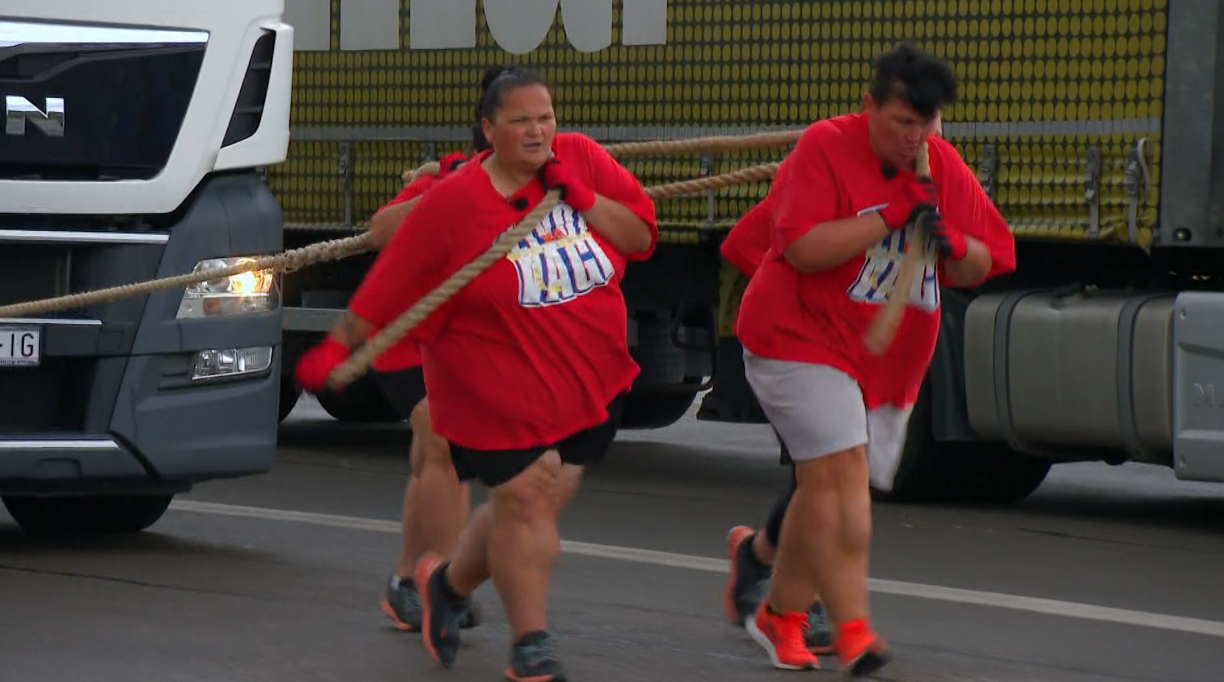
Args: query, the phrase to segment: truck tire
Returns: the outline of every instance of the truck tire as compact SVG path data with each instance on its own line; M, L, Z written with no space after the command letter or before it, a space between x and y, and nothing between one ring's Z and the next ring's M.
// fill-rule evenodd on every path
M400 415L376 383L372 374L367 373L352 383L341 392L323 391L315 395L321 407L336 420L347 423L392 423L404 421Z
M640 389L632 392L627 396L622 414L620 428L625 430L665 428L675 423L685 416L696 398L696 391L671 391Z
M932 410L928 378L923 384L909 421L905 443L892 490L886 493L873 489L872 494L875 499L882 501L923 504L952 504L964 501L967 490L974 480L982 475L984 466L983 461L958 444L942 444L935 441L930 427Z
M174 494L109 494L105 495L37 496L3 495L4 506L12 517L25 532L36 535L66 535L136 533L147 529L159 520L168 508L173 498Z
M923 504L974 505L994 506L1018 503L1037 490L1046 477L1051 466L1049 461L1017 454L1005 444L993 442L939 443L934 440L931 430L931 406L928 380L922 387L909 423L906 441L892 492L886 493L872 490L873 498L882 501Z

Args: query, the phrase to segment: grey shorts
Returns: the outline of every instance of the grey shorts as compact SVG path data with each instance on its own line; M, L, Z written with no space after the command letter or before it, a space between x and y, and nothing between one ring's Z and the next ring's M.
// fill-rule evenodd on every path
M871 410L866 408L858 381L841 371L825 365L760 358L745 349L744 356L746 377L762 408L795 462L808 461L865 445L872 487L886 492L890 490L903 452L911 407L882 406Z

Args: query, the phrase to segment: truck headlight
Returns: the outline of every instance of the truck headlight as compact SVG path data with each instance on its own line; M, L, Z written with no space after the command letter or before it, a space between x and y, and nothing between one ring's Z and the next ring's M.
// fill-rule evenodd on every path
M277 310L280 305L278 279L273 270L266 269L246 272L214 279L188 286L185 291L177 315L177 319L199 319L213 317L263 313ZM256 259L250 257L213 258L200 262L193 270L193 274L202 274L212 271L220 271L233 266L254 263Z

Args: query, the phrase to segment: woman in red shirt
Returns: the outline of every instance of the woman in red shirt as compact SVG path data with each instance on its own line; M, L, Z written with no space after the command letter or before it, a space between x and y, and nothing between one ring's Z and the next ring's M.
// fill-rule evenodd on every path
M905 44L877 59L873 83L864 97L864 111L813 123L780 168L770 192L774 223L770 248L743 296L736 331L745 349L745 375L796 464L797 488L788 506L769 595L746 628L779 668L812 668L818 661L802 641L812 594L818 590L834 624L840 665L852 675L868 674L886 664L889 654L869 623L866 585L871 529L870 478L886 484L892 480L912 407L933 354L940 323L939 284L969 287L1015 268L1014 244L1009 228L953 146L932 135L937 113L956 98L957 82L948 65ZM894 343L880 359L870 355L862 338L894 286L906 240L926 238L909 226L915 216L938 208L923 230L936 247L925 259ZM932 178L917 179L914 164L922 143L928 143Z
M772 507L764 527L758 530L748 526L735 526L728 532L727 547L730 566L729 577L724 590L724 606L729 620L738 626L754 614L767 591L786 511L797 487L796 466L783 442L781 460L790 470L788 487ZM749 279L755 274L770 247L773 219L768 195L736 223L720 247L721 254ZM833 653L833 634L817 593L809 612L809 621L805 639L809 650L816 654ZM934 135L942 137L942 119L937 111L934 122ZM890 453L900 458L901 452Z
M491 499L475 511L451 561L429 553L415 571L424 607L423 641L433 657L449 667L459 651L458 621L475 588L493 576L515 639L507 677L545 681L564 677L561 667L550 651L545 612L552 566L560 550L556 519L577 488L584 468L600 460L615 437L623 398L640 372L627 346L627 309L619 286L627 260L649 258L658 239L654 205L636 178L588 136L557 133L550 88L532 72L517 69L501 74L489 87L481 106L482 128L493 149L479 154L426 193L388 244L350 303L346 333L334 343L333 367L373 328L388 324L459 269L486 251L498 236L527 216L551 188L561 189L563 198L526 239L410 332L420 345L434 431L449 442L455 470L461 480L477 479L492 490Z

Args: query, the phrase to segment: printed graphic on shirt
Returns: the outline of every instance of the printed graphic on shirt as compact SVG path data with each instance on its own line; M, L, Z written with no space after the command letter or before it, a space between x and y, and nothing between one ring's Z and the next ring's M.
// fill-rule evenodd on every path
M855 281L846 292L852 300L871 305L880 305L886 302L896 286L907 242L919 238L911 226L901 230L895 230L867 251L864 263ZM911 289L908 304L927 312L932 312L940 306L940 293L938 283L938 254L927 239L923 245L924 253L920 275ZM882 210L888 204L882 204L863 209L858 212L859 216Z
M615 272L613 264L590 231L584 217L566 203L560 201L540 223L532 234L520 242L506 257L514 264L518 276L520 304L526 307L554 305L570 301L610 282Z

